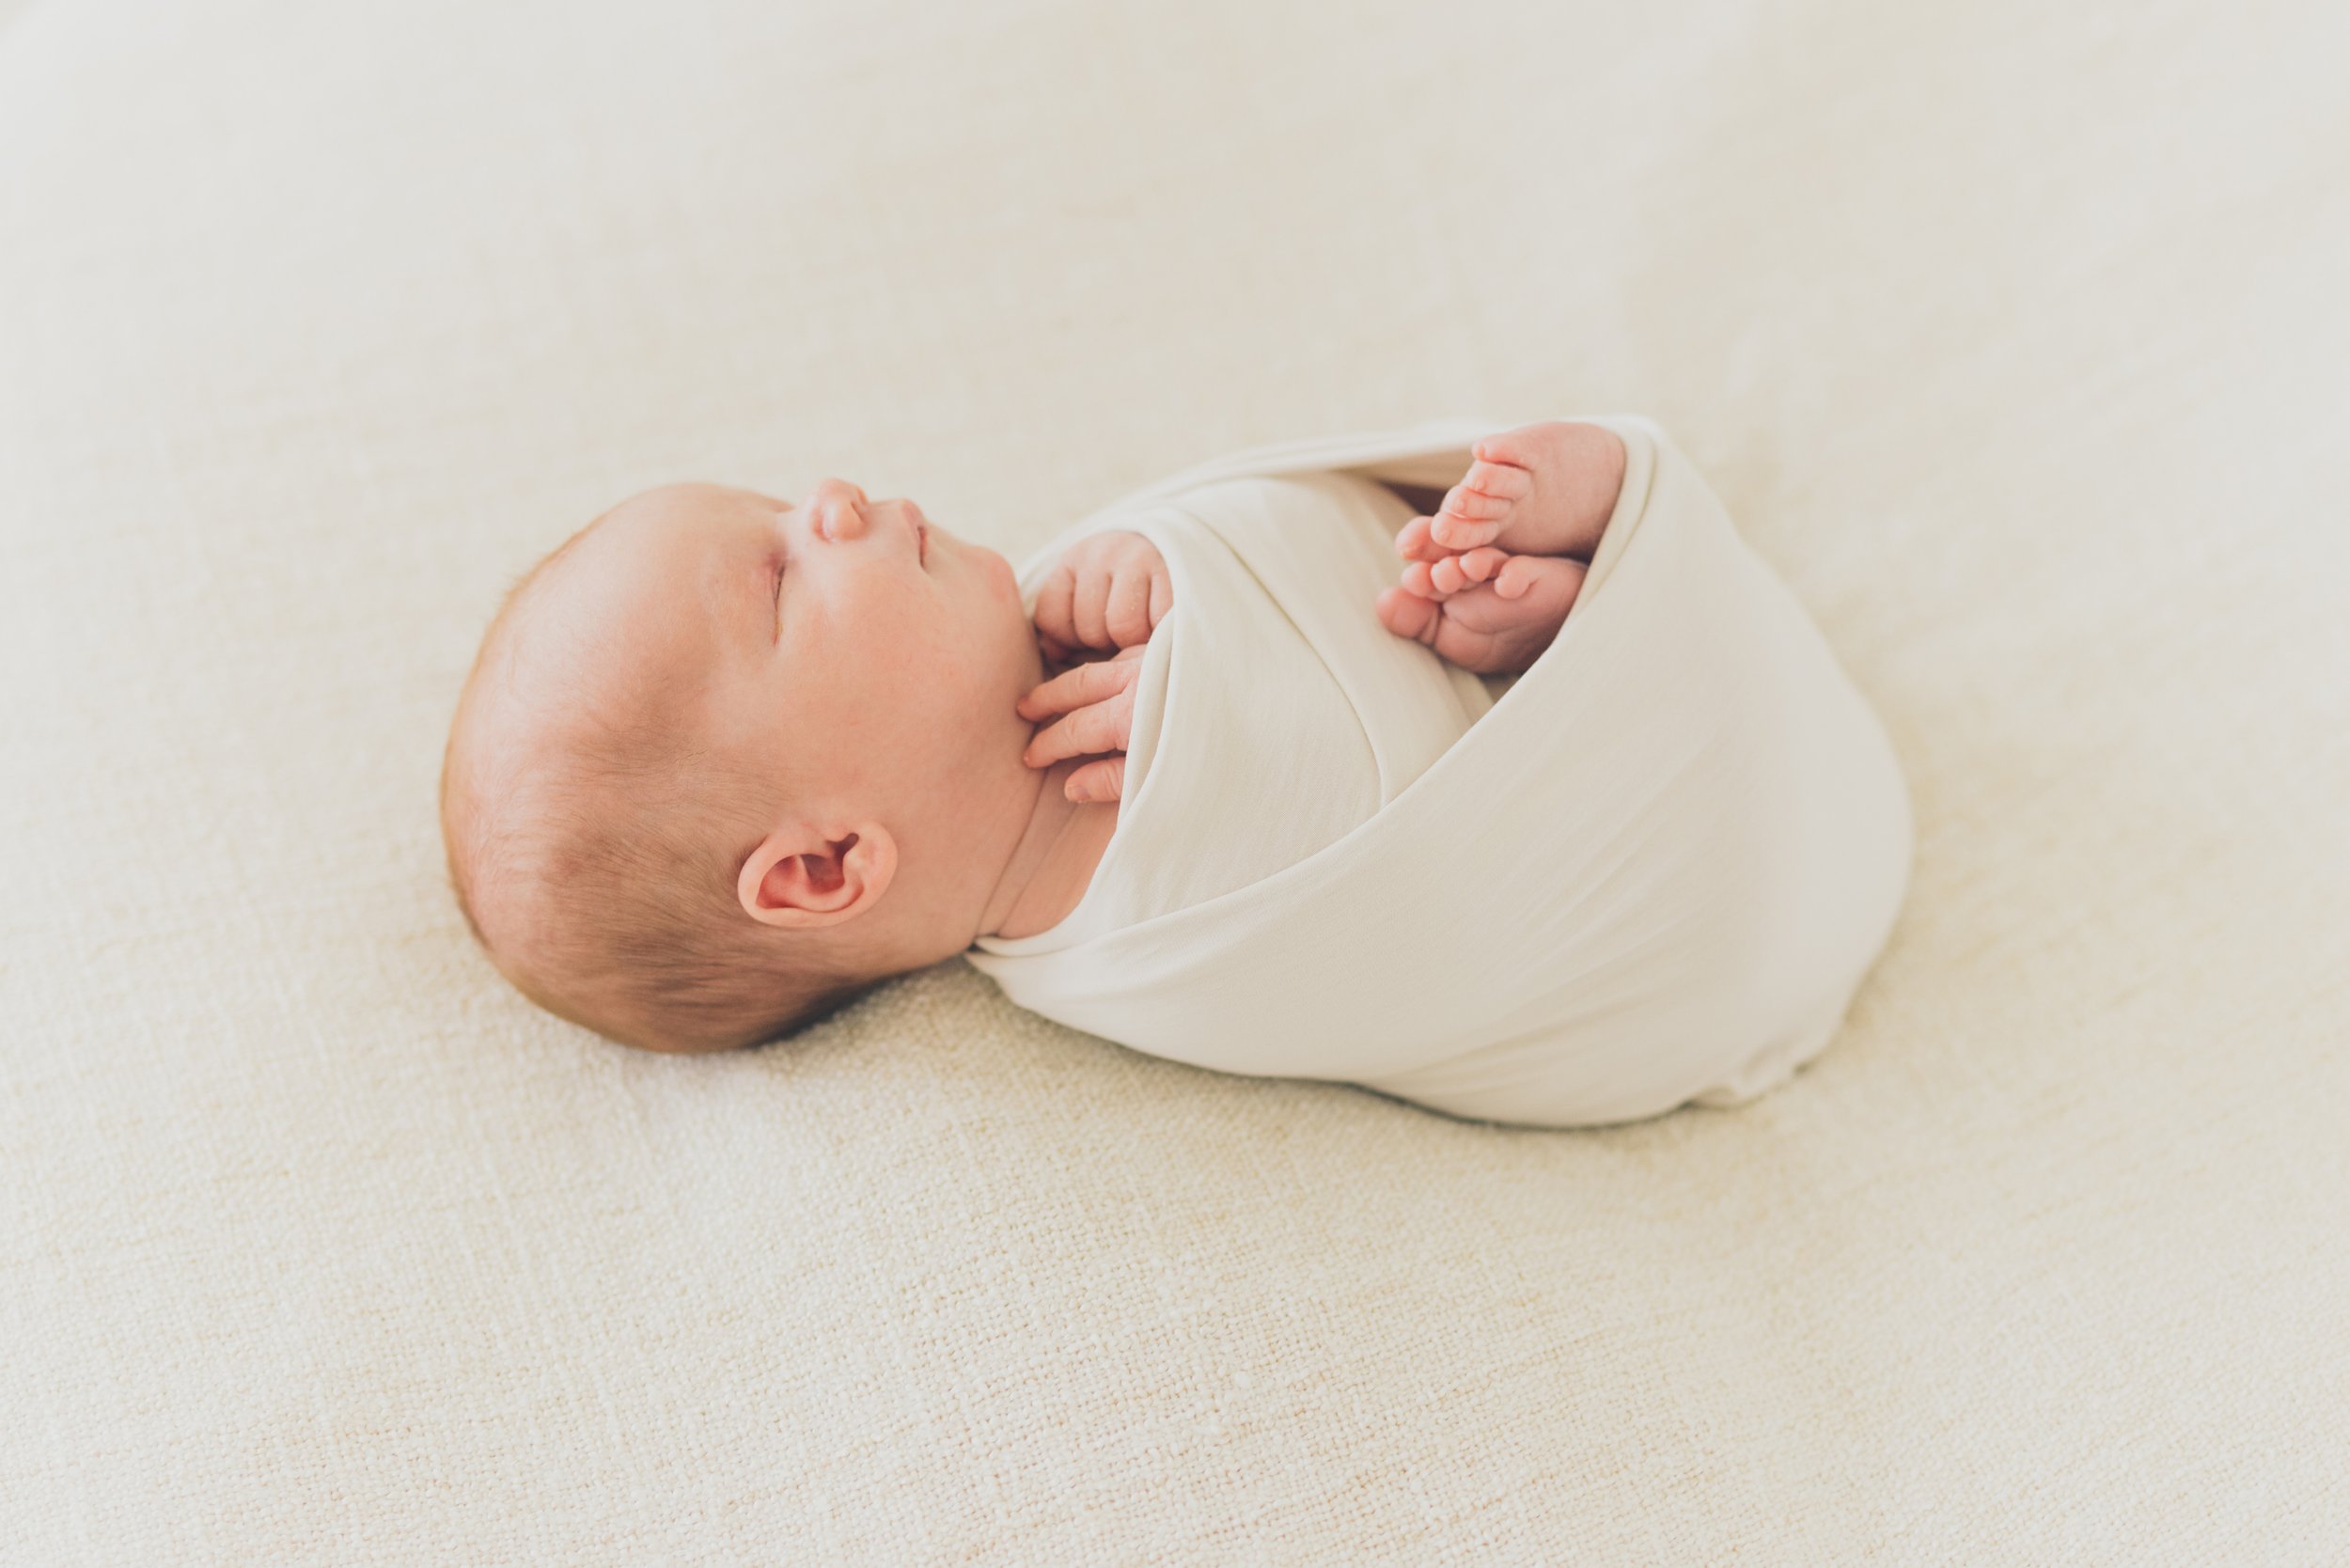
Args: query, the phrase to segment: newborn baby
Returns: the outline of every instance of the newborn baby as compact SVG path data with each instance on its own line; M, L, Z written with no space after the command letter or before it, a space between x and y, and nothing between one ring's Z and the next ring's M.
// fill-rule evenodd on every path
M1457 431L1249 456L1079 525L1021 574L901 501L827 479L798 504L719 485L668 485L614 508L534 569L494 619L459 703L443 778L443 826L460 904L500 970L540 1005L625 1043L666 1052L721 1050L784 1035L885 979L965 952L1018 1002L1140 1049L1240 1073L1342 1078L1465 1115L1573 1125L1759 1092L1823 1045L1890 919L1906 870L1908 816L1882 805L1889 753L1860 758L1871 875L1810 945L1833 963L1825 984L1762 984L1750 927L1719 915L1790 839L1856 820L1832 790L1781 803L1766 835L1752 809L1691 805L1678 778L1740 765L1747 732L1695 752L1720 714L1681 725L1626 671L1610 637L1670 635L1684 653L1745 612L1757 629L1727 670L1790 668L1787 732L1846 745L1857 699L1728 528L1710 494L1645 422L1551 421L1465 443ZM1590 669L1512 689L1590 596L1627 604L1586 638ZM1578 809L1577 793L1630 836L1581 832L1548 863L1500 807L1520 800L1543 823ZM1460 852L1478 829L1444 798L1479 790L1504 864L1487 872ZM1809 870L1788 885L1771 926L1826 907ZM1576 788L1587 753L1636 773L1646 749L1651 776ZM1546 763L1518 750L1559 745L1547 705L1590 742ZM1723 977L1711 1012L1688 1007L1692 964ZM1450 900L1517 916L1484 940ZM1512 864L1538 873L1533 898L1506 886ZM1403 917L1408 904L1444 921L1434 941ZM1675 552L1696 554L1675 605Z

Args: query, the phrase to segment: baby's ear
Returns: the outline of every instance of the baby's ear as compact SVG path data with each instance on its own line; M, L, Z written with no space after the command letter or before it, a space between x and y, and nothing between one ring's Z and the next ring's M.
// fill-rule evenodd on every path
M772 832L752 851L740 870L736 891L743 909L755 920L780 928L810 929L841 923L872 910L894 879L898 857L893 837L879 823L862 822L821 829L799 825Z

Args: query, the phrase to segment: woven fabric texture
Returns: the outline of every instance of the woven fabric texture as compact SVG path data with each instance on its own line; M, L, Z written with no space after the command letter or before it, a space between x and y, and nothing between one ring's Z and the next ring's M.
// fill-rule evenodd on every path
M2350 1539L2350 534L2349 11L2307 6L1362 5L1269 0L851 5L37 0L0 32L0 1540L24 1563L2326 1562ZM1841 1041L1764 1102L1591 1135L1492 1130L1335 1087L1229 1079L1138 1057L1020 1013L960 960L893 983L790 1047L695 1061L634 1057L533 1012L471 948L442 879L432 789L454 692L498 595L538 556L623 494L687 476L783 491L846 473L1015 555L1120 491L1227 448L1454 413L1636 408L1673 430L1886 718L1913 784L1920 842L1909 906Z

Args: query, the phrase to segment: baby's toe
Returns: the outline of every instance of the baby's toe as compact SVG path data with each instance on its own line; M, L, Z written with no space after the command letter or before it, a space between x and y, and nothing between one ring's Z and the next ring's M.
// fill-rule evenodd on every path
M1430 534L1434 542L1449 550L1460 552L1493 543L1502 530L1502 520L1478 521L1455 515L1449 508L1433 520Z
M1577 598L1588 570L1587 564L1571 558L1531 556L1512 556L1504 563L1491 584L1497 594L1521 611L1530 620L1561 621Z
M1422 640L1446 661L1477 673L1499 673L1508 656L1511 628L1506 624L1508 617L1494 615L1494 609L1509 610L1513 607L1495 604L1491 587L1483 585L1446 605L1434 606L1438 619ZM1495 620L1506 623L1497 629Z
M1434 579L1434 564L1427 561L1414 561L1403 568L1400 580L1402 588L1416 597L1431 600L1441 600L1449 590L1441 589ZM1438 564L1451 557L1440 557Z
M1480 442L1473 450L1475 461L1455 489L1508 505L1513 504L1530 494L1534 483L1530 463L1519 460L1519 447L1507 435Z
M1496 482L1508 483L1497 476L1514 474L1519 487L1513 494L1523 496L1531 489L1532 472L1543 456L1542 439L1551 422L1529 425L1488 436L1473 445L1472 455L1478 462L1471 471L1472 478L1482 470L1496 477Z
M1449 491L1440 508L1442 514L1475 522L1494 521L1506 514L1524 492L1519 486L1519 494L1512 494L1491 481L1481 484L1476 481L1480 473L1518 473L1480 463L1473 465L1469 475Z
M1395 552L1404 559L1415 561L1433 561L1448 552L1431 537L1432 517L1415 516L1406 523L1397 535L1395 541Z
M1491 545L1445 557L1430 564L1430 579L1439 590L1450 594L1492 579L1512 557L1507 553Z
M1473 463L1465 478L1449 492L1432 528L1438 542L1462 551L1492 542L1500 535L1515 507L1530 494L1533 476L1524 469L1481 460Z
M1449 492L1431 525L1430 534L1437 543L1457 552L1494 542L1515 503L1513 499L1471 488L1465 480Z
M1376 603L1376 611L1381 621L1394 635L1423 643L1429 642L1442 616L1442 607L1436 603L1410 592L1401 587L1390 587L1381 592Z
M1481 583L1494 579L1512 557L1506 552L1493 545L1468 550L1457 557L1458 568L1469 583Z

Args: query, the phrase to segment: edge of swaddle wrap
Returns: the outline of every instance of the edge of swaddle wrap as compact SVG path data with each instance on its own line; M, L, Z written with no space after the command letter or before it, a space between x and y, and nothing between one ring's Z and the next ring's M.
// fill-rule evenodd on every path
M1256 447L1205 461L1121 495L1070 525L1029 554L1015 573L1023 584L1025 606L1033 614L1035 593L1041 584L1028 581L1080 538L1104 529L1139 506L1168 499L1187 490L1228 479L1279 477L1290 474L1333 470L1345 471L1452 450L1464 451L1506 423L1447 419L1393 431L1312 438Z
M1088 535L1118 526L1137 507L1179 496L1183 492L1228 479L1335 471L1377 478L1380 470L1451 452L1468 453L1477 442L1497 431L1513 428L1510 422L1455 417L1387 431L1310 438L1247 448L1201 463L1128 493L1079 518L1030 552L1016 569L1025 611L1032 617L1044 573L1071 545ZM1633 456L1628 450L1626 479L1585 579L1576 607L1587 602L1621 556L1637 521L1638 508L1627 512L1625 502L1634 490ZM1601 425L1622 436L1627 426L1654 442L1663 439L1661 429L1643 415L1568 415L1560 419Z
M1019 937L985 936L975 940L973 947L991 956L1013 958L1056 954L1083 944L1087 937L1068 938L1064 933L1088 922L1133 839L1126 825L1137 814L1158 774L1152 766L1165 710L1174 700L1173 648L1194 596L1187 592L1189 562L1156 535L1158 524L1151 514L1154 504L1116 510L1116 521L1152 539L1166 559L1174 591L1172 606L1149 639L1133 687L1136 702L1130 716L1135 741L1129 745L1122 793L1113 829L1077 902L1050 926ZM1064 542L1047 547L1053 557L1081 535L1073 529L1064 533ZM1031 608L1035 588L1026 589Z

